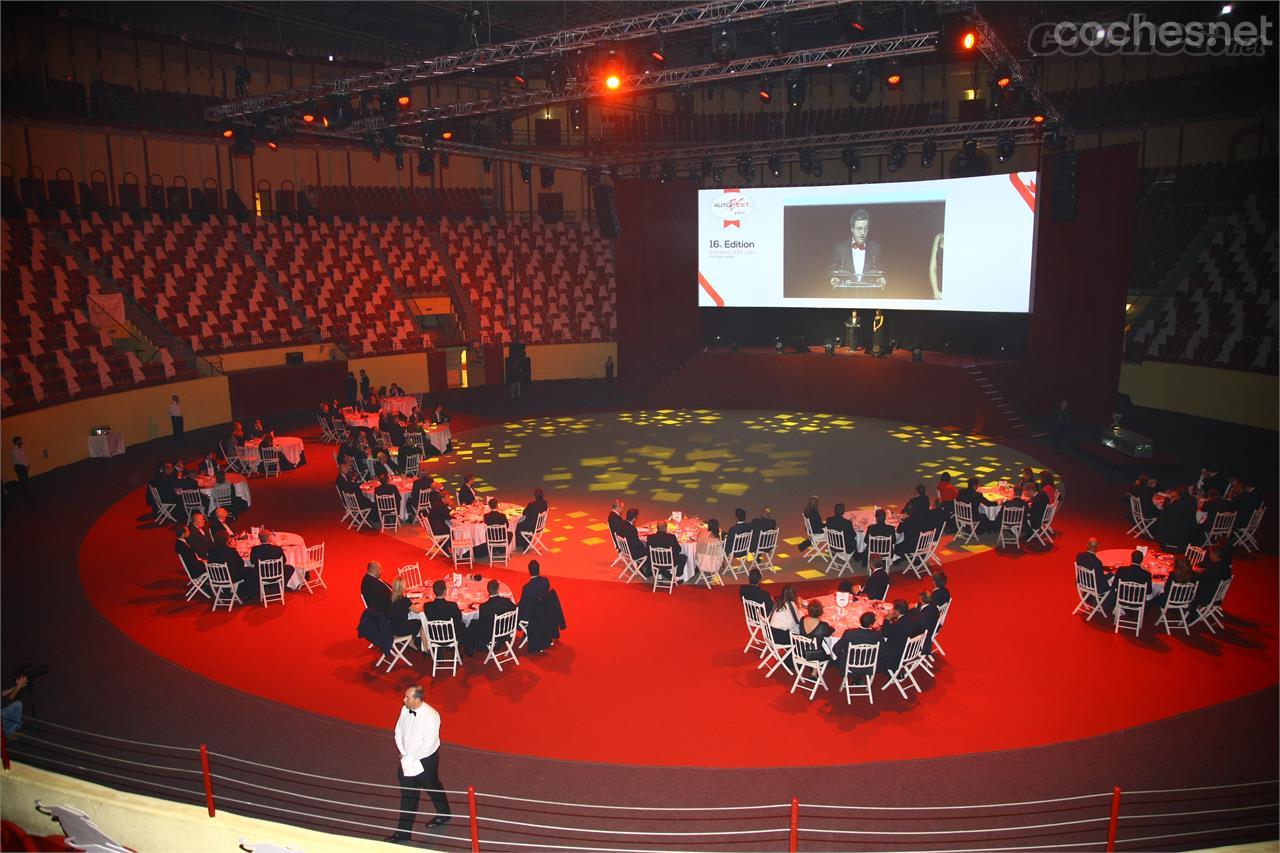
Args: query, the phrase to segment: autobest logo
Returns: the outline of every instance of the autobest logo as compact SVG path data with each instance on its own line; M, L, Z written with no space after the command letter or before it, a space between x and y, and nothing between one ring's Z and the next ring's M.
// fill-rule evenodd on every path
M725 189L722 194L714 196L710 204L710 212L722 221L722 228L726 229L732 227L741 228L743 219L747 218L753 213L754 203L750 198L736 189Z

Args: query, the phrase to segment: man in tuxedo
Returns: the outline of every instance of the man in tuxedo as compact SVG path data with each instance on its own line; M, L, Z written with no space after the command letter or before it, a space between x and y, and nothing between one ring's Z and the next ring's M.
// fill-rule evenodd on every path
M355 476L353 466L349 463L344 463L340 468L335 484L336 488L342 493L354 495L357 503L362 509L374 509L374 503L359 486L359 481Z
M1160 510L1155 504L1153 499L1156 491L1156 480L1143 473L1135 482L1130 491L1131 495L1139 500L1144 518L1149 519L1159 518Z
M1153 583L1151 573L1141 566L1144 556L1142 551L1134 550L1131 555L1131 564L1122 567L1116 572L1114 586L1104 599L1103 608L1106 613L1111 613L1117 599L1120 583L1125 581L1140 584L1145 590L1148 600L1153 590Z
M850 646L859 645L871 645L880 646L880 653L883 654L884 635L873 627L875 623L875 613L868 611L862 614L859 619L859 627L846 629L833 648L833 652L837 666L843 668L847 660L847 653ZM855 677L870 678L874 675L872 669L856 669L851 672Z
M473 485L475 478L473 474L467 473L463 478L462 483L458 490L458 497L457 501L459 506L468 506L472 505L476 502L477 498Z
M926 655L931 654L933 634L936 630L940 616L938 606L933 603L931 593L927 590L923 590L919 593L917 605L913 609L919 626L926 634L924 649Z
M433 486L433 477L428 473L420 469L419 475L415 479L412 486L409 498L409 508L415 515L418 511L418 508L421 504L421 498L424 493L430 493Z
M947 577L944 572L938 571L932 576L935 587L931 594L931 598L933 602L939 609L943 606L951 601L951 594L947 586Z
M380 578L381 568L380 562L372 561L367 564L366 574L362 577L360 592L367 608L385 616L389 613L391 602L391 588Z
M912 553L916 550L919 544L919 535L930 528L930 515L927 506L922 510L917 505L904 507L904 514L897 528L897 534L902 538L894 547L894 553L900 556Z
M1223 498L1217 489L1212 489L1207 492L1206 500L1201 508L1206 514L1205 522L1200 526L1201 534L1206 535L1212 530L1215 520L1219 514L1232 511L1233 507L1231 503Z
M548 510L548 504L544 497L542 488L535 488L533 494L533 500L527 504L522 513L521 519L518 523L515 532L516 549L520 553L524 553L527 549L527 539L535 531L538 516Z
M1024 529L1028 534L1039 529L1043 522L1044 516L1049 504L1048 496L1038 483L1032 482L1028 487L1027 492L1031 495L1024 518L1025 520Z
M427 521L432 534L436 536L451 535L453 511L444 498L443 491L434 487L440 484L436 483L429 494L431 497L429 507L427 511ZM451 556L451 539L443 544L443 553L447 556Z
M625 538L625 521L622 515L625 509L625 505L623 501L615 499L612 503L611 508L607 517L607 523L612 537L621 537Z
M633 507L626 510L625 517L621 523L620 534L627 543L632 559L636 561L647 560L648 554L648 547L639 535L636 523L639 512L638 508ZM645 577L651 577L650 568L646 562L641 570Z
M1192 544L1198 529L1195 517L1196 511L1196 499L1190 495L1188 488L1184 486L1179 489L1174 500L1167 502L1154 530L1157 539L1165 550L1181 554L1188 543Z
M1005 515L1009 509L1019 508L1023 509L1023 526L1025 530L1028 519L1027 504L1022 492L1016 492L1014 496L1009 500L1004 502L1000 515L1000 524L1003 525Z
M647 539L647 545L651 556L653 548L670 548L673 557L676 579L682 578L687 561L687 557L683 552L676 536L667 531L667 525L664 520L657 523L655 532L649 535Z
M388 452L384 450L379 450L373 465L374 474L380 478L385 475L393 475L399 473L391 461Z
M528 570L531 578L523 585L520 595L518 605L519 613L518 620L524 622L530 622L534 615L534 611L543 597L550 591L550 582L540 574L540 565L537 559L529 561Z
M199 484L191 473L181 461L177 461L174 468L176 476L175 485L175 491L188 490L195 491L199 491Z
M511 599L499 594L500 586L499 581L491 579L487 585L488 599L479 606L477 619L472 623L469 639L470 648L473 653L485 651L492 637L493 627L498 617L517 608L517 606Z
M259 543L250 550L249 562L255 574L261 577L261 562L268 560L274 560L278 559L284 562L283 578L286 583L292 576L295 568L287 564L285 552L281 546L270 542L271 534L265 530L260 530L259 535Z
M426 621L452 621L454 625L454 632L460 651L471 654L467 644L467 638L461 612L456 602L448 600L445 596L447 585L445 581L441 579L434 581L432 587L433 599L424 605L422 612Z
M490 497L487 504L488 509L484 515L483 520L486 528L491 527L500 526L505 530L509 530L509 524L506 515L499 510L499 500L495 497ZM508 532L507 541L508 548L510 545L510 535Z
M869 598L875 600L885 600L890 583L890 579L882 557L875 555L869 564L870 574L867 581L864 585L862 592Z
M833 507L833 514L825 522L825 528L828 533L832 530L836 530L842 533L845 545L845 551L851 553L857 550L856 536L852 522L845 517L845 505L837 502Z
M990 521L977 507L982 506L993 506L997 503L985 497L977 490L976 480L970 479L957 493L954 503L967 503L974 509L972 515L977 524L979 532L987 532L994 528L994 522Z
M162 502L169 504L177 504L173 480L171 464L167 463L159 463L147 485L154 488L159 495ZM156 511L150 489L147 490L147 505Z
M1076 555L1075 564L1088 570L1092 573L1096 589L1100 596L1106 596L1111 589L1112 579L1096 554L1099 547L1099 541L1095 538L1090 538L1086 544L1086 550Z
M777 530L777 521L772 518L771 509L767 507L760 509L760 516L751 522L752 531L751 550L753 554L757 552L759 543L760 534L768 530Z
M1202 493L1206 494L1212 490L1217 490L1220 494L1224 492L1227 484L1225 476L1220 473L1216 468L1204 467L1201 472L1200 477L1197 483L1197 490Z
M175 529L176 539L174 545L174 550L178 555L183 566L189 577L194 580L206 572L204 560L193 549L189 540L190 530L189 526L185 524L178 524Z
M1189 613L1193 618L1200 609L1211 602L1221 582L1231 579L1232 571L1230 548L1224 545L1211 545L1207 550L1205 559L1196 578L1197 586Z
M211 532L207 524L204 514L198 512L192 514L190 521L190 532L189 541L191 546L198 555L207 559L215 543Z
M907 641L921 631L915 614L911 612L906 599L896 599L893 604L893 611L882 627L884 645L881 649L878 670L886 674L899 668Z
M365 370L359 370L359 385L360 397L367 400L372 394L371 382Z
M843 270L858 274L874 271L882 271L880 251L880 245L876 242L868 240L870 221L870 214L864 209L859 208L850 215L850 239L837 242L832 250L830 264L831 270Z
M226 507L218 506L213 510L213 518L209 520L209 527L213 536L225 535L228 538L234 538L236 532L229 526L228 519L229 515Z
M755 601L764 606L766 618L773 612L773 600L769 593L761 587L762 574L760 570L753 567L748 574L748 584L739 587L740 597L744 600Z
M255 568L247 567L235 548L231 547L229 538L222 536L215 539L215 543L208 553L207 563L222 563L227 565L232 580L238 584L238 590L241 600L247 602L256 598L258 590L258 574Z
M738 557L750 552L754 537L750 537L747 541L746 550L734 550L736 537L742 533L752 533L753 529L752 525L747 521L746 512L744 508L739 507L734 510L735 522L727 531L725 537L727 555L731 558Z
M862 555L865 560L869 550L869 542L871 537L889 536L891 547L895 547L894 542L897 530L886 522L887 514L883 508L877 508L874 513L874 523L868 526L865 532L866 538ZM846 534L846 541L851 541L848 534ZM903 547L907 541L904 536ZM850 548L857 547L850 544ZM915 543L911 543L913 548Z
M923 514L930 508L930 501L927 495L927 490L923 484L918 484L915 488L914 494L905 503L901 511L904 514L911 514L916 515L918 519L923 518Z
M400 494L398 490L394 485L390 483L390 474L384 471L378 477L379 484L374 490L375 505L378 497L388 496L392 498L393 505L399 510Z

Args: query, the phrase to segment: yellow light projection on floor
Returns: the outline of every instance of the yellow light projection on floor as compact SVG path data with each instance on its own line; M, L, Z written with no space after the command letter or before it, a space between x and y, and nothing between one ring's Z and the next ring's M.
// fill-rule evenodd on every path
M750 429L782 434L798 433L821 434L845 430L853 430L855 426L854 421L847 417L821 413L793 413L781 413L768 417L759 417L746 419L741 422Z
M651 426L684 427L699 424L717 424L722 418L721 412L709 410L652 410L648 411L618 413L618 421L636 426Z
M888 429L887 433L894 438L917 447L959 450L993 447L994 443L984 436L936 428L902 424Z
M583 417L566 416L553 418L530 418L507 423L503 432L513 438L537 437L550 438L566 434L579 435L598 428L600 424L595 417Z
M943 473L950 473L953 484L958 487L963 486L970 478L980 485L1003 479L1016 479L1023 467L1029 464L1021 459L1015 459L1011 462L1000 461L997 457L987 455L974 459L962 456L950 456L937 459L922 460L916 465L915 472L930 483L935 483Z

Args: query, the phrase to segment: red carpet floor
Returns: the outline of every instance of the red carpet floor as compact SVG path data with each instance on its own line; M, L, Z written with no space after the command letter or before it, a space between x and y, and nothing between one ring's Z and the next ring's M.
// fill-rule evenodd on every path
M570 625L562 643L502 674L471 660L460 677L429 679L416 655L415 668L375 673L365 642L355 637L359 578L368 559L379 559L388 570L422 556L413 543L377 533L349 533L339 527L329 447L308 443L310 465L276 479L253 481L253 507L243 524L264 524L327 543L327 593L291 593L286 607L244 607L229 615L184 602L170 534L143 521L143 491L132 492L101 517L86 536L80 551L80 577L90 601L108 620L145 648L209 679L273 701L361 724L385 727L389 697L420 678L429 685L429 701L444 714L444 739L455 744L507 753L606 763L729 767L831 765L1021 748L1103 734L1236 698L1276 683L1277 571L1274 555L1237 559L1226 632L1172 638L1147 632L1138 640L1068 615L1075 603L1070 560L1088 535L1099 535L1107 547L1127 542L1113 493L1090 503L1086 478L1072 482L1072 500L1056 525L1064 533L1053 553L1010 556L985 551L948 566L956 603L943 636L948 655L921 695L905 702L895 693L877 691L875 706L847 705L832 691L811 702L754 669L754 659L741 654L744 632L736 589L681 588L672 597L607 580L605 551L567 539L542 565L561 595ZM561 517L581 511L583 525L603 517L608 495L567 489L551 498ZM522 557L508 570L484 570L517 588L526 576ZM894 576L894 596L912 597L922 583ZM897 492L914 477L906 472L883 488ZM826 592L835 582L817 579L804 592Z

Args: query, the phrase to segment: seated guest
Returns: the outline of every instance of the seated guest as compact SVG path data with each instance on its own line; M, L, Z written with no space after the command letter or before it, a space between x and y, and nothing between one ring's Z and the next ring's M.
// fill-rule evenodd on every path
M796 633L815 640L817 645L814 650L806 652L804 656L805 660L818 661L829 659L830 655L824 644L825 639L834 634L834 629L830 624L822 620L823 606L819 601L815 600L809 602L806 608L806 613L800 621Z
M378 452L372 467L374 475L380 479L384 476L394 475L399 473L391 461L387 451L383 450Z
M1053 474L1049 470L1044 470L1040 473L1038 482L1041 492L1045 494L1050 504L1056 503L1057 499L1057 489L1055 485Z
M921 630L916 617L909 609L907 601L903 599L896 599L893 604L893 610L883 625L881 631L884 638L884 644L881 648L878 666L880 672L886 674L896 670L900 666L907 642L910 638L919 634Z
M1207 549L1206 556L1198 574L1198 582L1190 613L1191 617L1199 614L1199 610L1211 602L1222 582L1232 578L1232 566L1230 548L1224 544L1214 544Z
M684 572L687 562L687 558L681 548L677 537L667 531L667 525L665 521L661 521L656 524L655 532L647 536L647 544L652 561L652 552L654 548L670 548L675 566L675 576L678 580L683 577ZM668 576L664 573L664 577Z
M1196 500L1189 492L1188 487L1183 486L1175 492L1172 499L1166 503L1160 516L1153 529L1160 544L1166 551L1183 552L1187 544L1195 544L1199 530L1195 517L1197 509Z
M390 588L390 596L387 614L393 635L398 637L414 636L414 647L422 651L422 637L426 625L412 610L413 601L407 595L406 585L403 578L396 578Z
M463 478L462 483L458 490L458 496L457 501L459 506L469 506L475 504L477 500L476 494L474 490L474 474L467 473Z
M471 627L469 642L473 653L485 652L492 637L493 627L498 617L517 608L517 606L510 598L500 595L500 583L492 578L487 585L488 599L478 607L478 614Z
M1000 515L1000 523L1003 524L1005 515L1008 510L1018 508L1023 509L1023 526L1025 530L1028 523L1027 501L1023 498L1023 492L1020 490L1015 493L1013 497L1003 503Z
M528 622L532 618L534 608L538 602L550 589L549 580L540 574L540 563L535 559L530 561L528 569L531 578L522 586L518 604L519 614L519 621Z
M380 399L388 397L388 391L386 385L382 385L378 387L376 394Z
M230 451L234 448L242 447L249 436L246 435L243 425L240 421L234 421L227 445L227 450Z
M427 515L427 519L431 532L435 536L451 536L452 526L453 510L448 501L444 499L442 490L434 488L434 484L430 493L432 497ZM451 557L451 539L443 543L442 549L444 554ZM487 524L488 515L484 516Z
M797 604L797 595L794 587L786 586L776 601L769 619L772 642L777 646L789 646L791 634L799 628L800 616ZM783 668L788 672L794 674L794 670L789 663L789 651L782 651L784 658Z
M446 412L442 402L437 402L430 416L430 423L437 425L446 424L450 422L451 418Z
M885 536L889 537L891 548L895 547L894 542L897 530L886 522L887 514L884 508L877 508L874 513L874 523L868 526L865 533L864 547L860 557L865 560L869 552L869 542L871 537L875 536L880 537ZM850 534L846 532L846 542L852 542ZM856 542L849 545L850 549L856 548ZM837 508L842 509L844 504L838 504ZM846 521L851 530L852 524ZM827 525L831 525L830 519ZM907 542L905 536L903 542Z
M995 522L987 518L977 507L982 506L995 506L996 502L985 497L978 491L976 480L970 479L958 492L954 503L965 503L971 506L973 518L977 524L978 532L988 532L995 528Z
M359 486L360 482L352 463L341 463L335 484L336 488L342 493L354 495L358 506L364 509L374 509L374 503Z
M487 533L487 528L500 526L508 532L506 539L506 547L510 547L509 523L505 514L499 510L499 500L495 497L490 497L486 503L487 509L482 519L486 529L484 538L475 541L473 548L474 555L478 557L488 556Z
M209 528L214 538L223 535L230 539L235 537L235 532L230 526L228 522L229 514L225 507L219 506L214 509L212 519L209 520Z
M1156 480L1143 473L1130 489L1130 495L1138 499L1144 519L1157 519L1162 511L1154 504L1154 496L1156 492Z
M836 590L838 592L844 592L854 594L854 585L851 579L844 579L838 582Z
M454 636L457 641L459 652L469 653L466 647L466 641L467 637L461 611L457 603L446 598L447 584L443 579L434 581L432 588L433 597L431 601L426 603L422 610L423 615L427 621L452 621L454 628Z
M869 645L882 646L884 639L883 634L874 628L876 617L874 612L868 611L861 614L859 621L860 627L846 629L837 642L833 650L833 654L837 663L841 667L845 666L849 647L857 645ZM870 679L874 674L873 669L853 669L850 674L855 678Z
M920 534L925 532L931 528L931 514L926 503L925 509L921 510L919 503L909 509L904 507L903 516L896 530L894 553L898 556L909 554L917 550L920 543ZM877 523L868 527L878 527Z
M810 496L803 511L803 515L814 535L822 534L825 530L823 519L819 507L819 500L817 496ZM807 538L800 545L802 551L806 551L812 546L812 542Z
M380 429L387 434L393 446L399 447L405 444L405 429L401 422L400 418L393 413L385 412L380 423ZM405 458L407 452L402 452L401 459Z
M387 395L393 397L398 397L407 396L402 387L395 382L392 382L387 392Z
M389 616L391 601L391 588L380 578L381 566L379 562L373 561L367 564L366 574L362 577L360 592L366 607L385 616Z
M1027 533L1039 530L1043 523L1044 516L1050 502L1048 497L1040 487L1038 482L1033 481L1027 488L1027 492L1030 496L1026 513L1024 517L1025 521L1024 528Z
M852 522L845 517L845 505L841 503L836 503L833 508L833 514L824 523L824 531L837 530L843 534L846 552L856 552L857 548L856 536Z
M175 527L176 539L174 545L174 549L189 577L193 580L205 573L205 562L194 550L189 540L190 532L189 526L185 524L180 524Z
M247 567L235 548L231 546L229 538L225 536L215 538L215 543L207 555L207 563L221 563L227 565L231 578L238 586L238 593L241 600L246 602L257 598L258 588L258 574L256 568Z
M777 522L772 517L771 508L765 507L760 510L760 516L751 522L752 533L751 548L751 553L755 554L758 549L760 534L768 530L777 530Z
M262 419L258 418L253 421L251 426L246 433L248 438L262 438L266 436L268 432L264 425Z
M196 512L191 515L190 522L190 531L189 542L197 554L207 559L214 545L214 539L206 521L204 513Z
M1033 469L1029 466L1022 469L1017 479L1017 488L1018 492L1024 491L1031 483L1036 481Z
M371 392L364 400L360 407L365 414L377 414L381 408L380 400L374 395Z
M168 504L178 504L175 491L171 465L161 462L156 465L148 485L156 490L162 502ZM153 512L157 510L153 496L149 487L146 496L146 502Z
M623 520L622 535L627 544L631 557L637 562L647 560L648 554L647 546L639 535L636 523L640 511L635 507L626 509L625 519ZM646 561L641 571L646 577L650 576L650 571Z
M1150 598L1153 587L1153 582L1151 573L1141 566L1144 556L1142 551L1134 550L1131 555L1131 563L1120 568L1116 573L1113 587L1104 599L1103 608L1105 612L1110 613L1115 605L1121 582L1127 582L1138 583L1144 588L1146 597Z
M1076 555L1075 564L1090 571L1094 580L1095 588L1100 596L1105 596L1110 591L1112 584L1112 577L1106 570L1096 554L1099 547L1099 541L1095 538L1090 538L1086 544L1086 550Z
M936 606L940 608L951 601L951 594L947 586L947 577L944 573L939 571L934 573L932 577L935 587L931 594L931 599Z
M1200 526L1200 530L1203 535L1207 535L1212 529L1217 516L1222 513L1230 512L1233 508L1231 504L1223 498L1217 489L1210 489L1206 495L1206 499L1201 509L1206 515L1205 521Z
M726 554L731 558L738 558L750 553L752 537L747 538L745 545L740 548L736 548L736 539L740 533L752 533L753 527L747 520L745 509L739 507L734 510L735 516L735 522L728 530L726 534Z
M322 401L316 410L316 415L327 424L331 422L333 415L333 411L327 402Z
M210 451L200 462L197 469L198 473L203 476L215 476L221 470L221 466L219 465L217 455L214 451Z
M434 480L432 475L420 469L419 474L414 480L411 488L408 505L411 512L416 514L421 503L422 494L429 494L432 490Z
M930 506L930 502L927 496L926 489L923 484L918 484L913 495L902 507L901 512L903 514L921 513L928 510Z
M548 503L544 498L543 489L535 488L533 494L533 500L528 503L523 510L521 519L517 525L515 533L516 548L519 553L523 553L527 550L528 540L532 535L536 528L538 516L548 511Z
M607 523L612 537L621 537L626 538L625 524L625 520L622 515L625 509L625 503L619 499L612 502L611 508L607 517Z
M1196 484L1196 490L1202 494L1206 494L1214 489L1221 494L1226 488L1226 479L1215 466L1202 468L1199 479Z
M375 504L378 497L387 496L392 498L394 503L398 508L400 499L400 494L398 490L394 485L390 483L390 474L384 471L379 475L378 480L379 484L374 490Z
M753 567L748 574L748 584L739 587L740 597L744 600L756 602L763 605L765 614L769 615L773 610L774 602L767 590L763 589L761 585L762 575L759 569Z
M935 541L939 542L945 531L945 527L950 520L950 514L939 499L935 499L933 507L929 512L928 516L927 529L931 529L935 531L936 535Z
M1237 514L1235 529L1241 529L1248 525L1254 512L1262 505L1262 498L1256 491L1255 485L1251 482L1239 481L1239 487L1231 503Z
M936 487L936 495L939 500L945 504L955 500L958 494L958 489L953 485L951 476L949 472L945 472L940 475L939 481Z
M931 654L933 634L937 627L939 619L939 607L932 602L932 597L929 591L923 590L919 593L917 605L913 609L919 626L926 634L926 638L923 652L927 655Z
M863 594L873 600L885 600L890 583L890 578L883 559L880 555L875 555L870 562L870 574L862 590Z
M540 566L537 560L531 560L529 564L530 579L522 589L518 606L520 614L518 618L522 623L528 642L528 651L532 653L541 651L554 644L566 626L563 612L556 591L551 589L548 581L540 576Z
M176 477L175 478L174 486L175 492L187 490L192 491L199 491L199 485L196 479L181 461L177 461L174 467Z
M1168 577L1163 591L1150 601L1150 607L1154 610L1163 610L1168 598L1170 587L1175 583L1197 583L1197 577L1185 555L1175 555L1173 569Z
M701 582L704 574L715 575L719 572L722 564L722 551L715 547L715 543L722 542L722 533L717 519L708 519L705 524L704 529L700 531L695 544L695 564L691 582ZM758 576L758 570L752 569Z
M250 552L249 561L255 575L261 577L261 562L268 560L283 560L283 578L286 583L291 579L295 571L294 567L288 565L285 553L282 547L271 542L271 533L263 528L259 533L259 543L252 548Z

